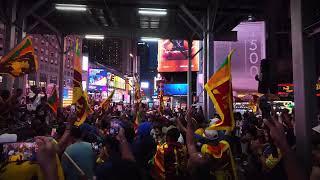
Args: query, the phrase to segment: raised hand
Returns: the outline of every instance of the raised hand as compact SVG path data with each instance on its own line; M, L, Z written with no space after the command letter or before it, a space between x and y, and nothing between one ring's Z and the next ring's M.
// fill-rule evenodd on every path
M280 123L278 121L275 116L274 118L273 116L272 120L268 120L264 119L264 122L266 126L270 129L270 135L274 142L276 146L280 149L282 153L286 153L290 148L287 142L286 136L283 127L284 126Z
M45 177L50 180L54 180L58 179L57 174L58 174L57 170L56 157L56 152L54 144L46 137L36 137L36 141L38 148L38 152L37 150L36 155L37 161L40 166L40 167L43 172Z

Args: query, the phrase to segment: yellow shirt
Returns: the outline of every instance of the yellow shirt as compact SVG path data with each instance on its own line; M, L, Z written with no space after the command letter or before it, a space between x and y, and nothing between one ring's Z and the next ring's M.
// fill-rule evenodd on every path
M31 180L33 176L34 177L38 177L38 180L45 180L43 175L40 169L40 166L36 163L28 161L25 161L21 163L14 162L10 162L6 165L0 170L0 180ZM58 179L61 180L65 180L64 175L60 160L57 154L56 156L56 161L58 173ZM14 160L19 154L18 155L14 155L10 160ZM54 143L58 143L54 140L53 141Z

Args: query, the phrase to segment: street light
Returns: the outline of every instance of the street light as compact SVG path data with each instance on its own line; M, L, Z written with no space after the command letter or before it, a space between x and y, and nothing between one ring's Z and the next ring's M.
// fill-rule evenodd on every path
M149 8L139 8L138 13L142 15L157 16L163 16L167 15L167 9L163 9Z
M85 38L88 39L102 40L104 39L104 35L85 35Z
M70 4L55 4L55 8L58 10L71 11L85 11L87 10L87 6L86 5Z

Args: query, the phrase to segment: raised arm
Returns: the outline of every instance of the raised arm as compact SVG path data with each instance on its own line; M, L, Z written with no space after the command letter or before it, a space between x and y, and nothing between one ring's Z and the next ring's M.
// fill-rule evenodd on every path
M119 142L119 146L121 154L122 159L125 160L131 161L135 161L135 159L127 141L126 137L125 136L125 132L123 128L121 126L119 133L116 137L116 138Z
M280 150L283 158L287 176L288 176L288 180L296 180L309 179L306 174L302 171L303 167L300 167L294 153L288 144L285 135L282 124L281 124L275 119L274 119L270 121L264 119L264 123L269 127L270 131L270 135L273 140L275 144Z

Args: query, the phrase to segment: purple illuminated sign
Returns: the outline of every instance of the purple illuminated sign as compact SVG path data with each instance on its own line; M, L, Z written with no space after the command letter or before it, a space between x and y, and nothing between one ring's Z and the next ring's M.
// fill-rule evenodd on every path
M217 70L226 57L229 52L233 49L235 49L232 59L232 82L234 91L243 92L248 92L257 91L258 85L257 81L255 80L255 76L259 73L260 65L260 61L265 58L265 22L242 22L232 30L237 31L238 41L236 42L228 42L218 41L214 42L214 61L215 70Z

